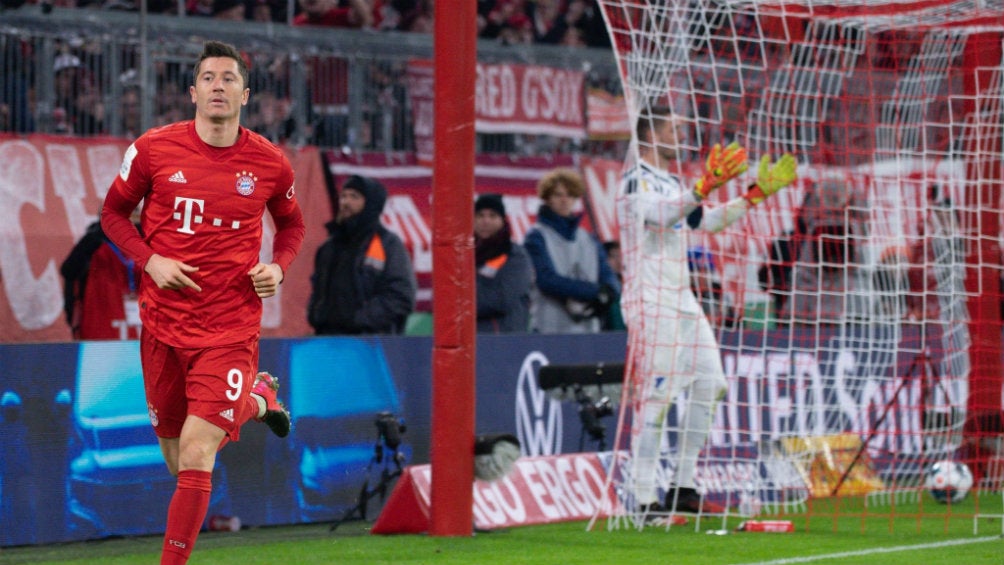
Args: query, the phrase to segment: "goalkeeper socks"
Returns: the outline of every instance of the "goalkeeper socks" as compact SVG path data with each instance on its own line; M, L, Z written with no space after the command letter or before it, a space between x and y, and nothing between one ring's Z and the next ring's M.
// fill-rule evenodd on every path
M716 392L714 386L708 379L699 379L693 384L690 395L690 401L687 406L687 412L684 418L684 428L681 435L682 439L680 463L675 482L682 487L693 487L695 483L694 478L697 460L711 430L713 409L716 399Z
M656 488L656 469L660 459L660 451L663 432L663 423L667 407L664 401L654 400L648 400L643 403L643 416L641 427L633 441L632 473L631 480L634 486L633 491L637 503L647 505L657 501Z
M188 560L200 531L208 509L212 487L210 471L185 470L178 473L177 486L169 506L161 560L161 565L184 565Z

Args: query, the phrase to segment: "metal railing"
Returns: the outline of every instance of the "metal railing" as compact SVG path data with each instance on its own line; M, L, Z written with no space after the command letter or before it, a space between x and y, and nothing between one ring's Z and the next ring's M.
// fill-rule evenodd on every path
M246 126L278 141L355 151L414 151L411 110L407 90L408 61L433 58L433 37L428 34L287 26L282 24L246 22L83 9L53 9L48 14L31 5L18 9L0 12L0 131L134 137L153 126L191 117L193 110L188 88L192 81L192 66L205 40L214 39L234 44L246 54L251 70L251 101L243 116ZM620 92L614 55L608 50L537 45L507 45L481 40L477 57L483 63L520 63L586 71L588 86ZM478 135L479 152L512 152L531 142L518 134ZM591 153L604 152L603 143L591 148L589 142L552 139L542 143L539 136L532 136L534 149Z

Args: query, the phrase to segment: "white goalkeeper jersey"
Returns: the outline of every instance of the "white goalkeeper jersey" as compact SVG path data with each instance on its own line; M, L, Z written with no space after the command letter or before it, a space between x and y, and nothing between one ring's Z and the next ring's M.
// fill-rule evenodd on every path
M622 252L625 284L622 299L627 314L639 303L667 306L687 312L698 312L700 307L691 290L687 260L688 216L700 214L698 201L680 179L664 171L656 169L640 160L624 174L617 202L617 210Z
M643 304L670 307L684 312L695 313L702 310L692 291L687 256L689 230L695 227L716 233L744 216L750 205L743 197L735 198L719 206L702 205L691 190L682 180L666 171L657 169L640 160L624 174L617 200L617 211L624 266L625 283L622 298L625 314L629 316L636 312L632 307Z

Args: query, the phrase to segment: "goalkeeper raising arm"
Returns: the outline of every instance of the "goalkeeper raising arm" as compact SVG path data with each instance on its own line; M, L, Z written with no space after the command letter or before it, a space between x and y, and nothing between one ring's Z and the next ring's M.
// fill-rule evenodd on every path
M716 233L743 217L748 210L795 180L797 162L787 153L773 164L768 156L760 160L756 183L743 195L716 206L704 204L711 192L748 170L746 151L736 143L711 148L702 177L690 188L669 170L679 170L679 147L685 123L666 108L651 108L640 116L636 127L637 160L625 174L616 204L624 264L623 312L629 333L629 351L636 369L629 377L636 380L624 389L637 391L638 396L632 399L631 466L628 489L633 493L637 512L646 519L659 511L719 513L725 509L704 500L696 491L694 477L697 458L710 431L715 403L724 395L726 384L718 347L710 324L691 290L687 259L688 231L696 228ZM656 470L662 464L660 450L664 421L671 402L686 389L688 404L679 423L674 481L661 500L657 495Z

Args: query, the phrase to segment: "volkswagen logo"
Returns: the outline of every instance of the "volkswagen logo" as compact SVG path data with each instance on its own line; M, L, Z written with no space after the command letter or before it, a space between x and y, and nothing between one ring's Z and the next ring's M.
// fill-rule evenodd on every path
M516 424L517 434L524 456L554 455L561 453L563 425L561 403L551 398L538 386L537 377L538 368L549 364L547 359L541 352L535 351L527 355L522 364L518 377L516 393Z

